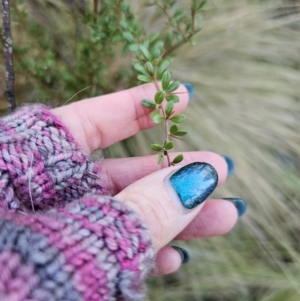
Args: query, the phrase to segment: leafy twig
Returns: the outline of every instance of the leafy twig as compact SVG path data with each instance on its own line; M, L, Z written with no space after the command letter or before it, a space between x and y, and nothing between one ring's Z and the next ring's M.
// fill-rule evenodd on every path
M162 59L162 53L163 43L159 41L155 43L152 47L148 45L153 42L158 38L159 34L155 34L151 36L140 45L131 44L129 48L136 55L136 59L140 62L135 63L134 68L139 72L138 79L142 82L152 82L155 84L157 92L155 93L154 100L144 99L141 104L152 111L150 115L154 123L157 124L164 123L165 137L163 144L152 144L151 147L153 150L158 152L158 163L162 164L165 156L167 158L168 166L174 165L182 161L183 157L182 154L171 160L169 152L174 146L174 142L169 138L176 137L179 131L183 136L187 133L183 131L180 132L177 125L169 127L169 122L178 123L182 122L185 118L184 114L174 115L174 105L179 102L179 96L173 93L179 88L180 84L178 81L171 81L171 73L167 70L170 63L167 59ZM161 87L160 87L157 80L161 80ZM130 36L128 35L128 40L130 40Z
M158 3L155 4L164 12L164 13L167 17L169 21L169 22L171 25L174 24L173 27L175 27L182 37L185 42L186 40L185 35L181 28L180 29L180 25L176 22L174 22L174 20L170 14L169 15L168 9L164 6Z
M179 36L176 44L172 45L172 39L168 49L164 49L164 43L158 40L160 34L156 33L147 38L142 41L140 37L145 33L140 30L138 25L133 18L127 19L124 13L125 19L120 19L120 27L122 32L122 36L125 42L125 46L123 50L124 54L131 52L137 61L133 64L134 68L138 73L137 79L143 83L154 83L157 91L153 100L147 99L142 100L142 105L151 110L150 116L155 124L163 123L165 135L163 144L152 144L151 148L158 153L158 163L161 165L166 157L168 166L175 165L183 160L183 156L179 155L171 161L169 152L174 146L173 138L179 139L188 133L179 129L177 124L185 120L184 114L174 115L174 105L180 101L179 97L175 93L181 84L177 81L171 81L171 72L168 71L170 61L167 57L173 52L190 40L196 34L200 31L196 18L206 1L200 2L193 0L191 12L191 17L189 18L180 10L176 10L174 14L169 13L169 9L175 6L176 1L168 0L163 4L159 1L154 2L164 13L168 19L168 23L175 29ZM170 127L169 122L175 123ZM161 86L157 83L161 80Z

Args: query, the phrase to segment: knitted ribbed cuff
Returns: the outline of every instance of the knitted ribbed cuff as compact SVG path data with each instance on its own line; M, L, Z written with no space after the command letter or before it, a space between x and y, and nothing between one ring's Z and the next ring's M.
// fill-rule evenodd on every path
M144 296L143 281L151 268L154 255L149 234L136 215L123 204L106 197L87 196L82 200L73 202L65 208L54 209L44 214L24 215L20 213L9 212L2 217L0 211L0 270L5 273L0 273L0 300L7 300L8 296L17 301L30 300L73 300L95 301L106 300L142 300Z
M97 166L84 154L67 129L63 126L60 120L55 116L44 106L39 105L24 107L15 113L0 119L0 201L6 200L9 208L26 209L33 210L46 209L55 206L60 206L84 196L86 193L105 194L105 191L100 182L99 177L99 166Z

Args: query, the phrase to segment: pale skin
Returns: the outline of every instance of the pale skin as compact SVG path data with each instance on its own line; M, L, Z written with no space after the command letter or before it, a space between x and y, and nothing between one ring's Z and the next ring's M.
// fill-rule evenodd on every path
M213 165L218 174L218 185L222 185L225 181L227 176L227 166L223 157L215 153L199 151L200 152L184 152L184 161L180 165L171 167L157 165L157 159L156 155L132 158L106 159L102 160L102 170L100 176L104 185L117 200L124 202L136 212L149 229L154 248L157 252L157 274L167 274L175 271L181 266L181 257L179 253L168 245L173 239L184 240L191 240L223 235L233 228L238 218L237 211L233 204L221 199L209 199L195 209L187 211L180 207L180 203L165 184L165 179L182 166L194 162L205 162ZM137 87L107 95L88 99L55 109L52 112L60 118L83 149L88 154L106 147L131 136L142 130L155 126L151 120L148 110L141 105L141 99L152 99L156 91L154 84L147 84ZM184 86L180 86L176 92L180 94L180 101L175 107L175 113L178 114L184 111L188 104L188 94ZM175 157L178 153L170 153L171 158Z

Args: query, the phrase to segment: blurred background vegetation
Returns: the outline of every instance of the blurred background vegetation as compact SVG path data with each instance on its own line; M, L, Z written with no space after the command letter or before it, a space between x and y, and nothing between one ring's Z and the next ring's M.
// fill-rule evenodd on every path
M196 93L186 112L187 120L184 125L190 134L176 148L182 150L209 150L232 156L236 163L236 171L226 184L216 192L216 196L238 196L248 201L248 211L232 232L222 237L179 244L190 251L193 260L173 275L151 279L148 300L165 301L174 300L221 301L300 301L300 164L300 0L274 0L209 0L201 14L202 31L194 37L192 43L187 43L174 52L174 60L171 68L175 79L195 84ZM11 1L17 102L19 107L22 103L44 103L55 106L87 97L119 90L136 84L130 57L121 55L122 44L118 38L114 39L116 28L112 27L108 11L97 12L95 21L93 1L75 0L35 0L19 1ZM139 134L104 151L106 157L143 155L149 153L149 144L162 135L159 127ZM135 16L147 33L160 31L166 39L166 19L152 6L145 6L149 1L128 1ZM1 48L1 90L5 90L5 74L3 52ZM190 1L180 0L177 5L189 11ZM7 108L4 96L0 95L0 107L3 113ZM101 28L96 24L100 18ZM116 0L107 2L120 3Z

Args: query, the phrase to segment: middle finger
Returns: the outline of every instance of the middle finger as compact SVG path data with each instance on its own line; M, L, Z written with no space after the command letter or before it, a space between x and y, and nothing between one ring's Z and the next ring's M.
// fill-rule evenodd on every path
M166 166L157 165L157 155L150 155L152 156L136 157L130 158L108 159L103 160L101 164L102 168L102 183L112 195L114 195L121 191L129 185L138 180ZM182 166L194 162L203 162L208 163L215 167L219 176L218 185L222 184L225 180L228 174L228 165L224 157L212 152L199 151L197 152L184 152L184 159L181 163ZM170 153L171 158L175 157L180 153Z

